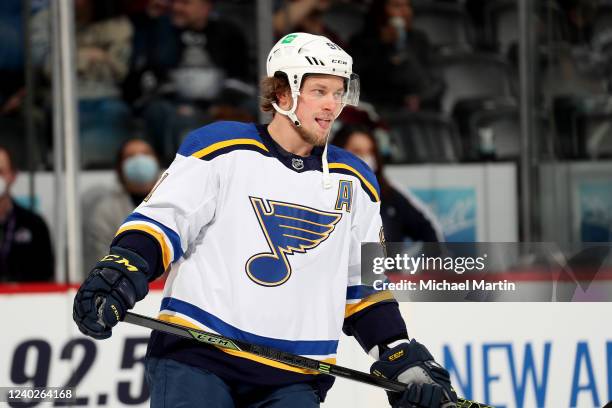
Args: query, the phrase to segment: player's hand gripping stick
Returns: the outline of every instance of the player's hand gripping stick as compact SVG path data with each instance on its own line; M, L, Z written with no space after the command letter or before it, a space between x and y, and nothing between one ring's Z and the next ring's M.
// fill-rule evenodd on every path
M419 407L428 408L456 408L457 397L451 386L449 373L441 366L435 362L432 356L425 346L413 340L406 341L384 351L377 362L372 365L370 372L374 375L398 381L408 385L404 392L387 392L389 401L393 408Z
M113 247L109 254L97 263L79 289L75 297L73 307L73 318L82 333L96 339L105 339L111 336L112 327L124 318L127 311L131 308L148 293L147 264L140 256L133 252L123 248Z

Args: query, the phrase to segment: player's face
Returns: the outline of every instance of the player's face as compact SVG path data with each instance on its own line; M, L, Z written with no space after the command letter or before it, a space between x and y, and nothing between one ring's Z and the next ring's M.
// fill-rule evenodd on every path
M297 107L296 114L301 123L301 127L297 130L305 141L315 146L320 146L324 145L333 123L333 122L343 108L342 100L344 93L344 81L341 77L329 75L310 75L303 82Z
M170 8L170 0L149 0L146 6L146 10L148 15L153 18L159 17L167 13Z
M126 144L123 149L122 156L122 161L134 156L141 154L149 156L156 157L152 147L149 144L142 140L134 139Z
M374 154L374 144L372 140L365 133L359 132L354 132L349 138L344 148L348 151L351 152L360 157L366 157Z
M209 0L173 0L171 9L172 11L172 20L174 25L181 28L202 29L207 20L211 10L211 4Z
M399 17L403 18L407 27L411 25L412 20L413 16L413 11L412 6L410 0L388 0L385 7L388 18Z
M121 170L121 178L123 181L125 189L132 194L147 194L155 182L156 173L150 176L152 177L148 182L140 181L131 181L129 175L125 174L124 164L130 159L136 156L147 156L151 158L156 162L158 162L153 149L147 142L140 140L130 140L123 148L121 155L121 163L119 167Z
M366 134L362 132L354 132L349 137L344 148L348 151L354 154L363 160L372 170L376 171L378 167L374 141Z

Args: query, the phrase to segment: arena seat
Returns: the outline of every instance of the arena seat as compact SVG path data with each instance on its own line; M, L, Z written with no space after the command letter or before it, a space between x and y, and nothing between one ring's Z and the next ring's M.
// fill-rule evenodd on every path
M491 0L487 2L485 10L485 41L500 53L505 55L513 44L518 43L519 35L519 23L518 4L516 0ZM534 31L538 36L538 43L543 44L543 43L565 41L568 36L568 30L564 14L558 5L552 0L543 0L539 6L539 9L535 10L536 18L532 19L535 26Z
M472 141L472 145L476 147L477 151L476 153L480 159L511 160L518 159L520 155L520 139L521 133L520 114L518 108L508 107L477 112L471 117L470 124Z
M450 119L435 113L418 112L420 113L403 113L386 117L385 121L389 127L390 162L395 164L418 163L451 163L460 161L462 154L458 131L454 122Z
M343 3L334 3L325 13L323 17L325 24L339 36L345 44L349 43L350 38L361 30L364 24L364 20L366 11L364 6L359 4L341 2Z
M471 24L471 20L465 10L459 4L443 3L425 1L417 2L413 2L414 14L414 28L418 29L426 33L432 45L442 52L459 49L468 50L473 48L474 30Z
M508 64L500 57L494 54L482 53L457 53L439 58L435 65L444 80L446 87L442 102L442 111L449 114L458 100L469 98L485 97L492 98L513 98L511 75L511 70Z

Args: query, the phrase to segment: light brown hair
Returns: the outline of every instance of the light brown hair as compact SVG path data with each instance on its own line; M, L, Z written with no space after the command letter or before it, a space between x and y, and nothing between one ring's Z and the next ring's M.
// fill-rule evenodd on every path
M260 84L261 92L260 107L263 112L274 112L273 102L279 103L278 95L291 92L289 84L286 76L282 76L277 76L263 78Z

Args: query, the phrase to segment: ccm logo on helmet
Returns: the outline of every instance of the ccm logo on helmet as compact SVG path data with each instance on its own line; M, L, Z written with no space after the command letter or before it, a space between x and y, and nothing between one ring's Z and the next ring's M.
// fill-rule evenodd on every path
M342 60L332 59L332 63L344 65L348 65L348 63L347 62Z

